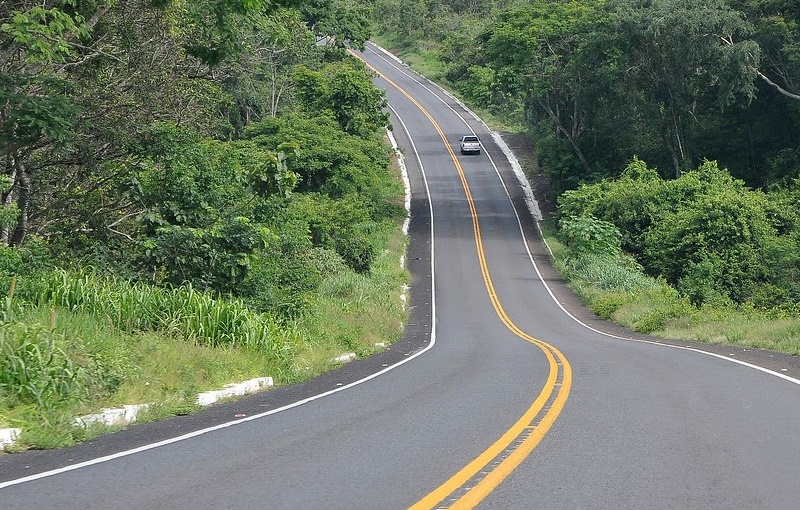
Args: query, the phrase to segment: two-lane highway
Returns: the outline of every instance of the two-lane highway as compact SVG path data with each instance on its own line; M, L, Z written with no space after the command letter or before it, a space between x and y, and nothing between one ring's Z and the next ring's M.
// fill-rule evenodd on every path
M489 130L455 100L371 45L360 57L379 73L376 82L388 92L395 137L404 153L413 197L409 262L412 273L412 314L405 338L382 355L358 361L308 384L269 392L166 423L135 426L125 432L62 452L31 452L0 457L0 509L230 508L265 509L536 508L797 509L800 503L800 381L683 347L656 344L597 321L580 308L553 272L511 165ZM460 156L457 138L474 132L482 137L481 155ZM248 409L246 419L230 421L234 410Z
M367 61L383 60L389 67L373 64L389 81L407 91L428 111L453 112L457 118L434 115L451 140L467 129L481 134L488 159L460 157L480 221L483 244L495 289L509 316L522 330L560 349L574 371L569 400L555 427L529 457L485 501L486 506L501 508L800 508L800 486L794 481L800 473L800 381L780 373L762 371L732 362L729 357L631 339L635 335L598 322L578 307L570 315L556 304L540 281L530 277L528 254L546 282L555 278L545 263L546 251L535 239L536 233L523 209L519 190L506 161L484 128L448 96L373 48L374 56L368 52ZM504 192L510 191L530 253L509 234L517 229ZM564 303L575 303L558 284L551 286ZM402 97L388 88L391 104L398 104ZM433 193L434 208L438 213L440 202Z

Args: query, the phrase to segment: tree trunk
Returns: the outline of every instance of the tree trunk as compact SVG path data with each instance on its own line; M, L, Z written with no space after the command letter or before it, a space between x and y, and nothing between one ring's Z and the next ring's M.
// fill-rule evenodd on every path
M14 202L14 185L17 179L17 166L14 164L15 158L7 155L3 173L9 176L9 189L0 195L0 207L7 208ZM10 230L8 226L3 226L0 230L0 242L7 247L9 240Z
M9 242L9 246L20 246L22 243L28 231L28 206L30 191L30 177L27 172L23 163L15 158L15 171L17 174L17 203L19 210L19 216L17 221L17 225Z
M539 103L549 116L555 123L557 131L565 136L572 147L582 166L585 175L590 175L591 171L590 166L577 141L578 136L582 130L579 120L573 117L572 128L567 130L562 124L559 117L558 112L554 112L550 105L540 100ZM575 105L574 111L574 115L577 116L577 105Z

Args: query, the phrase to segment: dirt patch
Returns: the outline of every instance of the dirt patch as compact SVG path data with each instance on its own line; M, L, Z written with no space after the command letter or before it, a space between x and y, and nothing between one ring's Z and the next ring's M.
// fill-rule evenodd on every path
M535 198L538 203L541 213L545 219L553 218L556 211L556 206L555 199L552 195L549 177L541 171L536 162L534 149L530 139L527 135L518 133L504 132L498 132L502 138L518 160L529 182Z

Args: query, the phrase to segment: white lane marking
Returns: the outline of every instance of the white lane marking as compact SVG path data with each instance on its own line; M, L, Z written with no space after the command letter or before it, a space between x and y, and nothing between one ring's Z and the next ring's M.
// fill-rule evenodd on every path
M648 340L616 335L599 330L583 322L568 311L557 299L541 273L528 247L528 243L519 214L514 205L505 182L489 152L485 152L503 187L515 215L523 242L529 259L539 279L556 305L570 318L584 328L601 335L621 340L632 341L657 346L675 348L695 352L731 362L780 378L800 386L800 379L760 366L693 347L676 345ZM471 130L467 121L441 97L418 79L385 58L380 53L391 55L393 60L400 62L396 57L379 46L372 45L381 51L372 50L388 64L417 83L440 101L448 108ZM480 122L488 131L494 135L493 131L467 107L451 94L433 82L425 79L448 97L454 100ZM526 196L526 202L530 201L536 202L526 178L523 173L514 171L526 195L530 192L530 197ZM552 258L552 252L544 237L535 211L531 211L541 238ZM510 160L514 157L507 145L503 144L497 144Z
M228 422L139 447L68 466L0 483L0 489L52 476L106 462L175 443L247 422L259 419L288 410L351 388L369 381L409 362L433 348L436 342L436 315L435 260L434 214L427 177L421 160L412 137L401 117L392 109L402 126L408 137L420 168L421 173L427 195L430 215L430 236L431 242L430 253L431 275L431 319L430 342L426 347L395 364L375 373L356 381L273 410Z

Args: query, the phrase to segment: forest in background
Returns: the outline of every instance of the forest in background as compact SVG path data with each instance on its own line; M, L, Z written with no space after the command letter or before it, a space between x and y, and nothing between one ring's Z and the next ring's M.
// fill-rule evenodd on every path
M401 55L416 55L430 77L445 83L472 106L529 135L539 168L549 176L565 238L577 248L624 250L648 275L665 280L696 305L726 303L797 317L800 313L800 21L800 3L789 0L500 0L376 0L376 33Z

